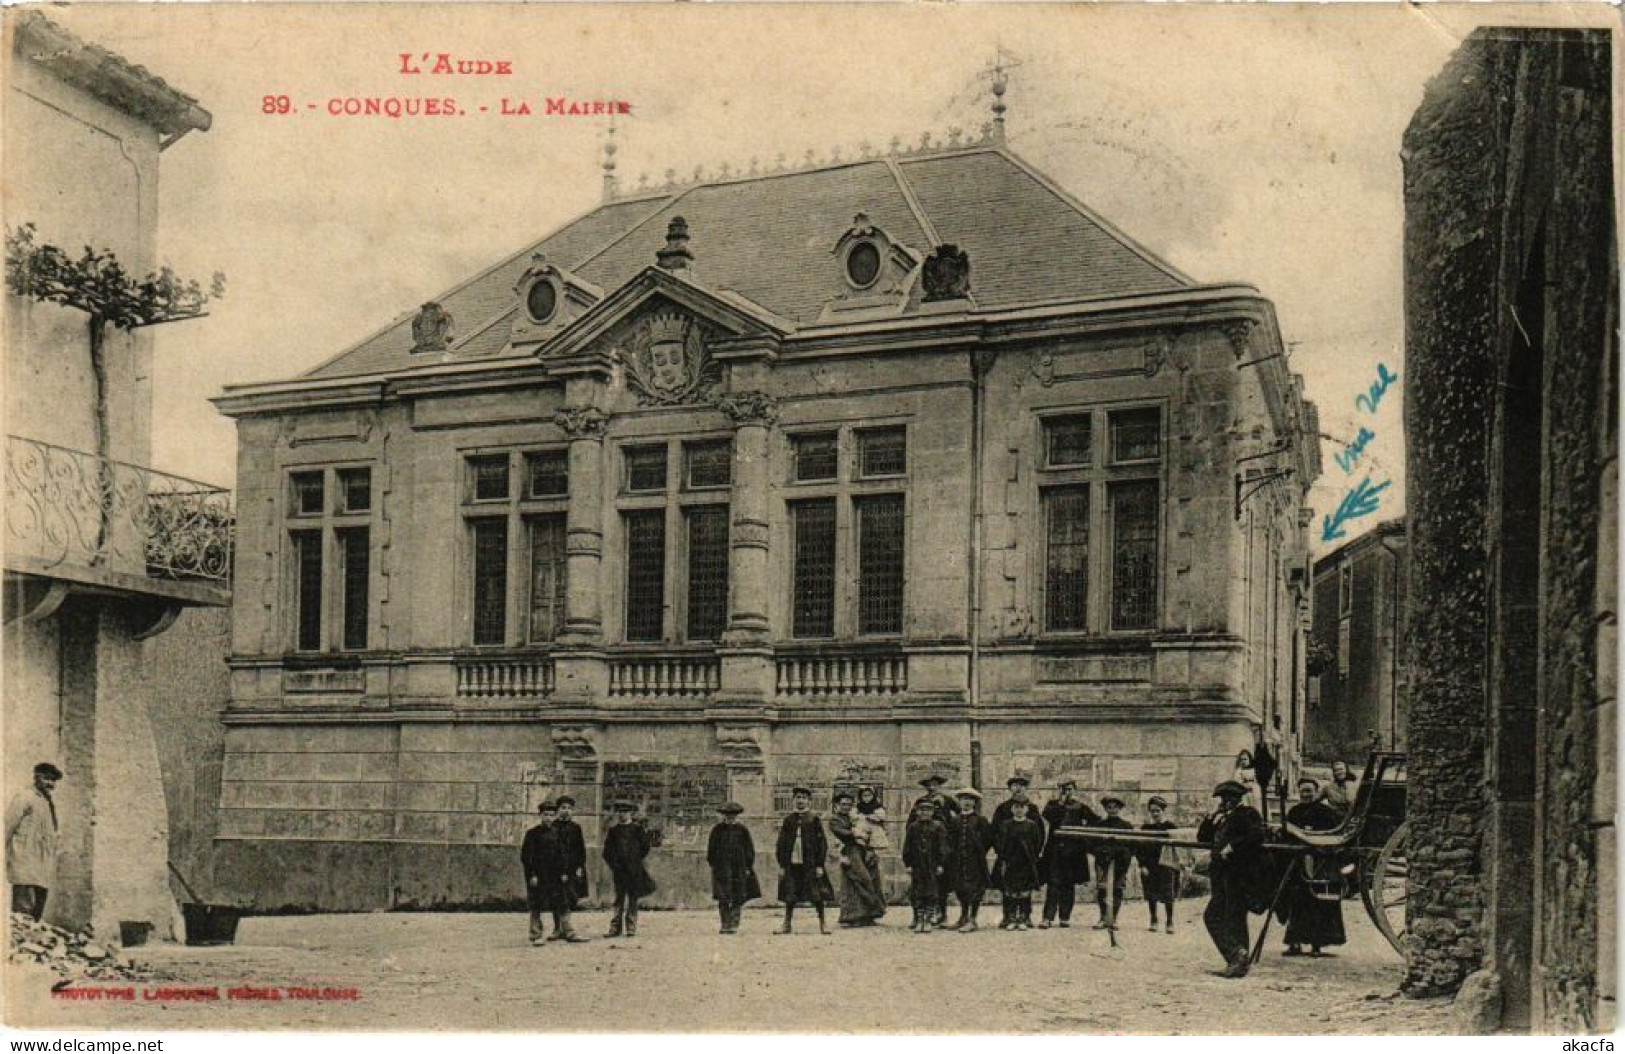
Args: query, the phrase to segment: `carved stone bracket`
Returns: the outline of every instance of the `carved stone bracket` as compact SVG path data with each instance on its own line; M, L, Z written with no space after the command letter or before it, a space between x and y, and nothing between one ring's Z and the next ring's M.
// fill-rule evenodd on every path
M730 767L740 767L757 768L763 766L766 753L766 740L770 733L768 727L761 725L734 725L718 724L716 728L717 745Z
M1252 334L1257 325L1256 321L1249 319L1237 319L1224 324L1223 330L1232 345L1233 352L1239 360L1249 349Z
M737 426L755 425L770 426L777 422L779 408L777 399L768 393L757 391L741 391L724 394L718 401L718 407Z
M593 762L597 757L597 747L598 729L590 726L568 725L560 725L551 728L550 734L555 750L562 761L578 763Z
M571 439L602 439L606 432L609 420L608 414L594 407L566 407L555 412L554 422Z

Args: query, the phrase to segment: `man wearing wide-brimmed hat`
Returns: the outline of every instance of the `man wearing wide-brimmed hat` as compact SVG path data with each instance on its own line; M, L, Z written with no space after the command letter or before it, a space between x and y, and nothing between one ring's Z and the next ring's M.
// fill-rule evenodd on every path
M1243 802L1249 788L1234 780L1226 780L1215 787L1214 794L1220 801L1218 809L1203 821L1198 830L1197 839L1211 846L1210 881L1213 889L1203 919L1210 936L1228 966L1219 974L1230 979L1244 977L1249 969L1250 936L1248 930L1248 887L1253 880L1265 835L1264 821L1258 811Z

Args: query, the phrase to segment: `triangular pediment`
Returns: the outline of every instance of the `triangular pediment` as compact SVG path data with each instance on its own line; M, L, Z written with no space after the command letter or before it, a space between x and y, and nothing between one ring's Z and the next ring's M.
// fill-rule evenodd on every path
M710 289L696 281L657 267L648 268L607 296L538 349L542 358L571 357L608 349L606 339L626 328L622 325L635 316L642 316L663 306L684 312L715 334L718 341L754 338L778 340L796 328L793 323L730 291Z
M539 349L544 361L565 368L575 364L596 363L619 369L628 391L641 405L681 405L707 401L719 390L725 360L741 355L771 356L792 325L733 293L708 289L683 276L653 266L605 298Z

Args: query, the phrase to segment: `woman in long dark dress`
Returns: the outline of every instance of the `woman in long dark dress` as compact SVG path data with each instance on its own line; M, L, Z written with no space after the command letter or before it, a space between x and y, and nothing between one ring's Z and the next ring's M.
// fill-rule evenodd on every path
M1309 945L1313 956L1320 956L1322 948L1346 944L1341 898L1325 899L1314 894L1311 879L1338 889L1332 881L1338 878L1338 863L1334 858L1308 855L1291 863L1291 873L1283 900L1286 914L1285 956L1303 955L1302 946ZM1298 782L1298 801L1286 815L1288 825L1310 832L1331 830L1340 825L1342 818L1335 808L1318 799L1320 788L1317 781L1306 777Z
M840 844L839 850L842 879L839 922L843 926L856 927L872 925L885 915L886 906L879 889L878 858L867 843L867 821L861 816L854 816L855 799L850 792L837 792L833 802L834 813L829 822L829 829Z

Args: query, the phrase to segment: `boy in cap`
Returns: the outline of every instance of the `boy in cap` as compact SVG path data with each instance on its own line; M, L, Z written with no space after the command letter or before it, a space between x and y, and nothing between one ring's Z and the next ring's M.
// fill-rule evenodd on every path
M1133 858L1131 847L1110 843L1098 843L1094 852L1097 903L1100 909L1100 918L1095 929L1116 929L1118 913L1122 902L1128 869ZM1125 802L1113 793L1101 798L1101 804L1107 815L1095 825L1099 827L1133 831L1133 824L1120 816Z
M636 805L630 801L622 800L615 803L615 823L605 832L602 853L611 873L615 895L612 920L607 937L619 937L624 932L629 938L637 935L638 898L654 893L656 886L644 863L652 846L650 831L636 818Z
M1000 828L1012 819L1014 807L1018 802L1028 806L1029 813L1033 812L1027 796L1030 781L1027 776L1013 775L1007 779L1006 785L1009 792L1007 799L996 806L992 816L992 825L996 842ZM1001 921L1000 928L1009 929L1013 916L1012 909L1013 905L1001 898ZM1043 832L1040 824L1040 853L1042 852ZM999 867L1002 862L1002 854L995 868ZM999 880L999 884L1002 890L1003 883Z
M947 828L958 811L957 803L943 793L942 788L946 782L945 777L933 772L919 781L926 793L915 802L910 811L908 821L911 825L919 815L919 806L928 801L935 805L934 813L936 820ZM947 914L949 891L947 883L939 883L939 899L935 909L936 920L940 924Z
M907 826L902 858L911 875L910 897L914 915L912 930L917 933L928 933L939 924L940 899L943 895L948 858L948 834L942 822L936 819L936 802L924 798L916 806L916 819Z
M951 886L960 903L960 916L954 928L962 934L978 930L977 915L989 880L987 854L993 846L993 830L991 822L979 812L981 796L975 789L967 787L956 792L959 810L948 826L950 853L949 873L945 884Z
M1174 925L1174 904L1178 897L1179 869L1164 860L1165 848L1156 844L1137 848L1136 855L1141 872L1142 885L1150 916L1150 932L1156 932L1158 927L1158 905L1164 906L1165 933L1172 934ZM1176 825L1166 818L1167 801L1159 795L1153 795L1146 801L1150 819L1140 825L1140 830L1150 832L1166 832L1174 829ZM1172 849L1165 854L1172 857Z
M1255 878L1258 856L1265 837L1264 821L1258 811L1243 802L1249 788L1234 780L1226 780L1215 787L1214 796L1221 800L1218 809L1204 820L1198 829L1197 840L1211 845L1211 897L1202 919L1215 946L1228 964L1219 975L1228 978L1243 978L1249 970L1248 888Z
M712 872L713 896L718 905L722 934L738 933L744 903L761 897L762 893L754 868L755 852L750 832L737 818L744 811L741 805L731 801L719 806L720 820L712 829L708 840L707 860Z
M579 901L589 895L585 871L587 858L584 835L581 827L573 819L573 809L577 802L571 795L562 795L556 799L557 818L554 824L560 862L565 875L562 906L555 909L559 914L560 921L550 939L576 943L588 940L576 933L570 918Z
M813 903L819 922L820 933L828 935L824 904L834 899L832 886L824 867L828 852L827 840L820 818L810 810L811 788L799 786L792 789L792 810L783 820L776 847L776 859L781 869L778 894L785 907L785 916L778 934L787 936L793 932L793 915L796 905L804 901Z
M1000 923L1000 929L1032 929L1031 912L1032 891L1039 885L1044 835L1041 824L1030 816L1030 803L1022 798L1010 800L1011 817L1001 825L995 827L995 845L1002 898L1009 907L1009 919Z
M1048 830L1043 862L1046 892L1043 916L1038 928L1048 928L1053 924L1068 928L1075 903L1076 885L1090 881L1087 846L1080 839L1056 837L1056 831L1063 826L1094 826L1100 819L1091 808L1076 796L1076 780L1064 779L1057 785L1061 796L1046 803L1041 817Z
M557 807L555 803L545 800L538 805L539 823L527 831L522 843L521 860L526 882L527 903L529 910L529 939L532 946L542 946L546 939L546 929L541 912L551 912L555 922L555 934L561 930L559 906L565 899L565 878L560 860L555 826Z

